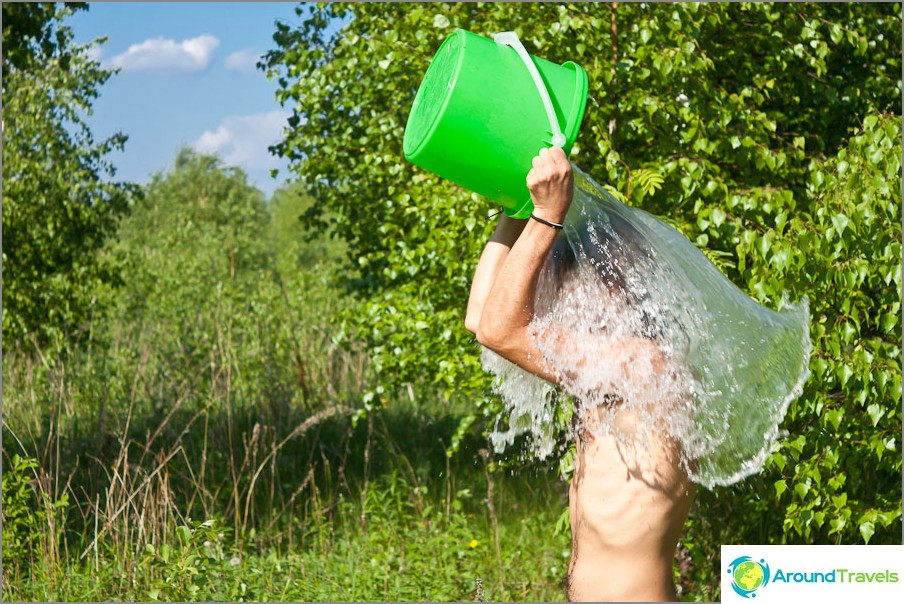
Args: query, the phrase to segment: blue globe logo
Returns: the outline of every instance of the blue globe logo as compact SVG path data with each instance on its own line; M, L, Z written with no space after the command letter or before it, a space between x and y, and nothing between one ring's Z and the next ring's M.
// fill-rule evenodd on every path
M731 562L727 570L732 579L731 583L734 590L737 594L745 598L751 598L756 597L756 591L768 584L770 577L770 569L763 559L757 561L748 556L741 556Z

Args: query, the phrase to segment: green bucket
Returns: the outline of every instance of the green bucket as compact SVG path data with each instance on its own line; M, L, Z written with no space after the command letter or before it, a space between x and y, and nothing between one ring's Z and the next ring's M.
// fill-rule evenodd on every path
M508 216L525 219L534 208L525 181L533 158L542 147L560 146L567 154L573 146L584 114L588 87L587 73L578 65L570 61L560 65L528 55L513 32L498 33L494 41L460 29L450 35L438 49L416 94L404 134L403 150L407 160L500 204Z

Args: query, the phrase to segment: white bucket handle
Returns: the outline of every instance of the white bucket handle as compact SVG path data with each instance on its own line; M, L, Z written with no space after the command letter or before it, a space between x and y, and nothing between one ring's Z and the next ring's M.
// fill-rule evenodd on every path
M517 53L524 63L533 79L545 108L549 120L552 137L552 145L561 148L565 145L566 139L559 126L549 93L536 66L514 31L496 33L493 37L494 42L512 47Z

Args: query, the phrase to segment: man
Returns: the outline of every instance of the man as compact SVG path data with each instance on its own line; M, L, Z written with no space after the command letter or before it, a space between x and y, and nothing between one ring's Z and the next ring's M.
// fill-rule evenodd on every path
M567 579L568 599L584 601L672 601L677 599L671 572L675 548L696 490L680 461L679 446L662 431L643 437L643 447L630 450L631 434L648 430L636 408L619 410L620 399L602 393L593 400L607 400L609 423L601 430L602 405L576 410L582 421L577 433L575 470L569 493L573 553ZM652 371L664 374L665 359L658 353L654 338L601 339L593 343L570 332L563 326L531 331L539 278L551 257L573 197L574 181L571 165L561 148L541 149L526 180L535 207L530 219L518 220L503 216L480 258L471 287L465 324L483 346L527 371L559 386L593 383L595 367L619 364L629 375L637 358L645 358ZM563 368L549 361L550 349L580 360ZM606 389L605 381L599 381L599 389Z

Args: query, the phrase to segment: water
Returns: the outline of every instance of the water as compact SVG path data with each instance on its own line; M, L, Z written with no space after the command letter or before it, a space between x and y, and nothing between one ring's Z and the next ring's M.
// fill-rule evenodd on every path
M531 338L562 383L561 391L485 349L481 358L485 368L496 374L496 385L507 411L490 436L499 452L521 435L528 435L534 454L543 459L555 450L557 413L560 405L574 405L573 435L582 430L615 435L627 451L643 451L648 438L665 436L680 444L681 463L694 481L706 487L731 484L759 471L780 434L779 426L791 401L798 397L809 374L809 314L807 298L793 305L784 300L778 312L762 306L734 285L684 236L647 212L620 203L575 166L575 194L571 209L539 280L534 319L529 327ZM621 429L628 414L633 420L631 430Z

